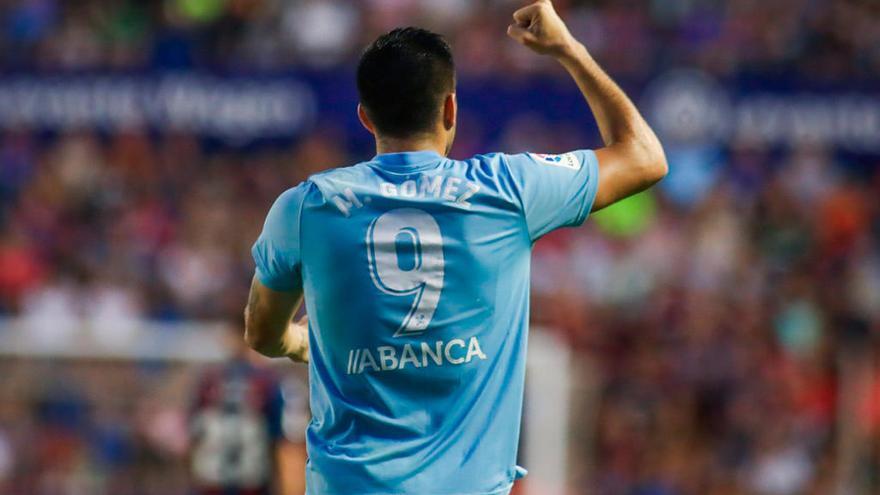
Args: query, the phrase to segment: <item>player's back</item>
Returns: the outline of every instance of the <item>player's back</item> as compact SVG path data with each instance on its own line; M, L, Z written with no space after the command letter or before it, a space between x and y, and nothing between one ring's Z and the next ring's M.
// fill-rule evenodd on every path
M484 155L460 162L429 151L380 155L372 161L319 174L281 196L267 219L266 229L254 249L260 279L269 286L283 291L292 271L302 279L310 325L310 365L312 420L308 432L309 457L308 486L313 493L354 493L485 494L506 493L517 476L516 457L522 399L527 331L530 251L534 239L556 227L583 222L595 194L595 159L591 151L560 155ZM291 233L286 237L266 234L279 229ZM542 181L540 190L531 182Z

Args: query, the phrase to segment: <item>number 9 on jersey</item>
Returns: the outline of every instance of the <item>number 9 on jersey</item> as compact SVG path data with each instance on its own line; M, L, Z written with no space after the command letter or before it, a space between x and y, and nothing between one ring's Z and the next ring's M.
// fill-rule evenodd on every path
M411 307L393 336L419 333L427 329L433 317L441 295L444 279L444 261L442 237L438 223L431 215L421 210L412 208L401 208L388 211L375 219L367 230L366 241L371 278L376 287L386 294L402 297L415 295ZM402 256L403 252L412 253L412 256Z

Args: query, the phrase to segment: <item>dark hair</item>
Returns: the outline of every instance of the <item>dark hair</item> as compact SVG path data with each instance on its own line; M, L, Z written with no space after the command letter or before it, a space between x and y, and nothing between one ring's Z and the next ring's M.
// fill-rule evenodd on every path
M398 138L410 136L431 130L439 116L443 97L455 88L454 63L450 47L442 36L420 28L407 27L395 29L381 36L366 48L361 57L357 70L357 84L361 103L378 133Z

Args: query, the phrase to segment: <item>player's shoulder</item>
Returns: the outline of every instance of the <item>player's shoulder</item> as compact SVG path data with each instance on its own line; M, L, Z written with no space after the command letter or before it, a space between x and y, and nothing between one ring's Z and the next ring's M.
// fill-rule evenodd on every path
M497 180L520 176L526 174L532 173L542 165L549 165L577 169L582 160L572 152L560 154L546 154L526 152L516 153L490 152L492 153L477 154L464 162L473 169L474 175L490 178Z
M576 150L562 153L542 153L526 152L504 156L504 160L508 167L515 169L523 167L530 167L530 168L543 166L556 167L573 170L579 170L585 163L594 159L593 150Z
M478 177L495 177L505 174L507 170L507 161L510 155L500 152L483 153L476 154L467 159L454 161L468 170L472 174Z
M367 165L368 162L359 162L352 165L336 167L310 175L304 183L311 192L317 193L324 197L329 197L340 193L347 187L355 185L361 185L370 180L373 174L371 170Z
M306 198L314 187L314 184L307 180L287 189L278 196L271 209L285 213L294 214L300 209Z
M583 160L580 154L589 153L588 149L557 154L535 153L531 152L509 153L497 152L478 154L465 161L489 171L499 171L504 172L509 171L511 167L542 165L558 166L568 168L578 168Z
M461 161L477 165L495 167L502 163L506 156L506 154L501 152L490 152L484 153L476 154L469 158Z
M332 168L324 171L312 174L303 181L287 189L279 195L275 205L287 207L298 207L314 195L324 196L330 190L335 188L335 184L341 182L357 182L364 174L362 163L349 166Z
M501 190L511 192L513 196L517 196L520 189L527 183L538 183L543 180L548 179L563 181L571 180L573 175L580 174L582 169L586 168L592 177L596 161L594 153L590 150L576 150L558 154L552 154L525 152L511 154L498 152L474 155L469 161L473 169L472 174L484 183L491 183Z

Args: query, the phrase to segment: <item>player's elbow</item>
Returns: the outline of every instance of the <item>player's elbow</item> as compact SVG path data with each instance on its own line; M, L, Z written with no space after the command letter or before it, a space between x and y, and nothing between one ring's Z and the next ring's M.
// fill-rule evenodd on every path
M247 319L246 319L244 336L244 340L248 347L259 352L259 349L264 345L257 331L255 331L253 323Z
M262 329L260 323L254 319L250 313L246 309L245 325L244 340L248 347L261 354L271 357L272 351L276 346L267 336L267 332Z
M244 340L249 347L258 353L268 357L276 357L272 351L277 347L275 343L264 337L261 332L255 331L253 327L248 326L245 331Z
M647 168L646 175L651 183L657 183L668 175L668 164L661 147L659 155L653 158L650 162Z
M664 151L659 141L651 135L651 139L645 139L638 142L635 146L636 150L633 154L636 156L634 161L638 166L644 182L650 185L658 182L668 175L668 165Z

